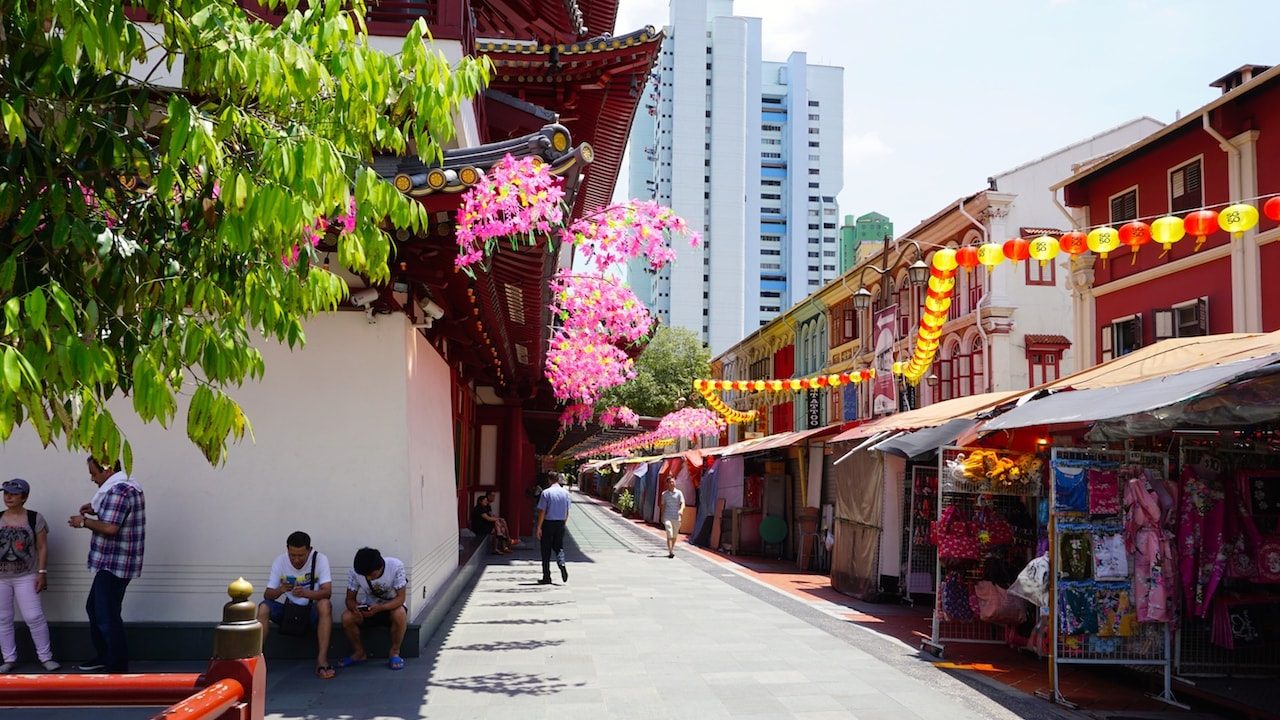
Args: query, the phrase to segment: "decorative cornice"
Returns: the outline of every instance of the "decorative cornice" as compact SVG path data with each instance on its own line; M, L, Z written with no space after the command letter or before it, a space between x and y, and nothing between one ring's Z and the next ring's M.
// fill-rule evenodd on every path
M596 38L573 43L545 44L487 39L476 39L475 49L476 53L511 53L532 55L541 54L549 54L554 50L562 61L566 55L582 55L623 49L663 39L663 34L650 25L642 29L622 36Z

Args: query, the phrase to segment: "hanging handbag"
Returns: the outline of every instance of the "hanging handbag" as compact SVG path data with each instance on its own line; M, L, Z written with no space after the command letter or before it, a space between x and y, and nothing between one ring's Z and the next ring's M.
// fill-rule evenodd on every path
M936 535L936 543L938 547L938 556L940 561L976 561L981 556L976 528L965 513L958 507L952 506L947 508L938 524Z
M1009 595L1008 591L988 581L982 581L976 584L975 591L979 607L978 616L983 621L1001 625L1019 625L1025 622L1027 618L1027 603L1018 597Z
M958 573L952 572L945 577L941 590L940 596L941 608L946 619L950 621L965 622L975 620L972 598L972 587L961 578Z
M312 609L310 602L306 604L297 604L286 599L283 604L283 608L279 622L279 633L286 636L303 637L310 634L310 629ZM314 589L316 578L315 572L317 552L313 551L310 568L308 589Z
M977 531L977 537L980 545L994 547L1012 544L1014 540L1013 527L996 509L985 507L980 508L975 520Z

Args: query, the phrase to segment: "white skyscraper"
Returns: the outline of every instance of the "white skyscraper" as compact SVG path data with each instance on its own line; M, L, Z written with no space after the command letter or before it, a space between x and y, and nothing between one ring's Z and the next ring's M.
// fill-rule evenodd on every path
M733 16L732 0L680 0L672 2L667 36L633 128L630 149L630 192L637 198L651 197L671 207L704 235L704 244L698 250L678 242L678 260L656 276L645 274L641 264L632 265L630 282L643 298L646 283L651 288L647 301L665 324L695 330L719 353L838 275L838 209L834 201L842 186L843 68L809 65L804 52L793 52L785 62L762 61L760 19Z

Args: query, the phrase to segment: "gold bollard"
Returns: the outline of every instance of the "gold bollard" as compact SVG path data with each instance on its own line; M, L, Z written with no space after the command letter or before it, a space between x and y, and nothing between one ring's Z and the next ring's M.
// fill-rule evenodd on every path
M212 659L249 659L261 655L263 643L263 628L257 620L257 605L249 599L253 592L253 586L242 577L229 584L228 593L232 601L224 605L222 622L215 628Z

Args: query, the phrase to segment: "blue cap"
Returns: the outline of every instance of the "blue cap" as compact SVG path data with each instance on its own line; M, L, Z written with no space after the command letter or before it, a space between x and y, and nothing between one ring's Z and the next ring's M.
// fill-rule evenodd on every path
M26 480L19 478L14 478L3 483L0 487L4 492L15 494L29 494L30 490L30 485Z

